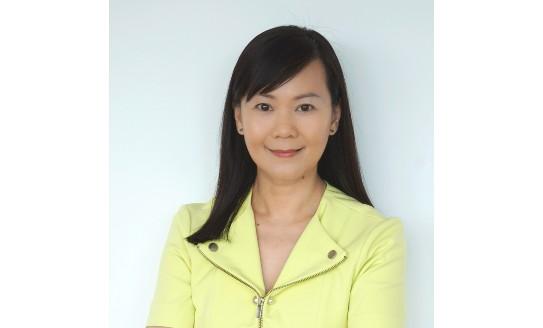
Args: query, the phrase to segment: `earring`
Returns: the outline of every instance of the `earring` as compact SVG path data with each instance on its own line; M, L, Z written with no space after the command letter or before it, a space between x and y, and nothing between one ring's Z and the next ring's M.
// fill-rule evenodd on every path
M335 131L334 129L330 129L330 133L331 131L333 135ZM336 124L338 123L336 122L335 122Z
M242 132L243 130L243 128L241 128L240 127L239 132Z

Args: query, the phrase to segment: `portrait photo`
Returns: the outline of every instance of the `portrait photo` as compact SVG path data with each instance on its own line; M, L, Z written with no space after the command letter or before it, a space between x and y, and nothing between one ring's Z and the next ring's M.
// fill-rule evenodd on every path
M304 1L137 0L55 1L2 2L0 13L2 49L0 53L0 287L3 327L218 328L475 328L543 327L540 296L542 291L540 188L543 183L542 133L543 89L542 4L536 1L505 2L420 0Z
M229 328L238 327L320 327L433 328L433 1L317 1L271 2L247 1L137 1L111 0L110 5L110 243L111 327Z

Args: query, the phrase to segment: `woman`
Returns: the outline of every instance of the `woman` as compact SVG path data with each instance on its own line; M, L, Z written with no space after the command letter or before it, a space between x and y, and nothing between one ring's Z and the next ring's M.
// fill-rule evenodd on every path
M220 166L217 188L214 196L208 202L183 204L174 216L162 256L156 289L147 321L147 327L196 328L223 328L350 327L389 328L404 327L404 279L405 245L400 218L387 218L373 207L362 183L346 87L340 63L328 41L316 31L295 26L279 26L259 34L244 49L237 62L230 81L223 115Z

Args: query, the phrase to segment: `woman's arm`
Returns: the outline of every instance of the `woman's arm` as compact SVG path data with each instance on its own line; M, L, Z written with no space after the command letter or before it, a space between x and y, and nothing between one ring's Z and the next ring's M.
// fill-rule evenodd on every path
M405 251L405 245L402 222L397 218L389 218L378 224L370 234L363 248L360 259L363 263L356 274L354 283L351 290L348 317L348 328L400 328L404 327L405 312L404 295Z
M190 220L186 205L179 208L172 221L164 248L163 248L156 287L154 295L147 320L147 327L188 328L192 328L194 324L194 315L195 309L192 301L191 280L191 267L190 260L187 249L187 242L184 238L190 226Z

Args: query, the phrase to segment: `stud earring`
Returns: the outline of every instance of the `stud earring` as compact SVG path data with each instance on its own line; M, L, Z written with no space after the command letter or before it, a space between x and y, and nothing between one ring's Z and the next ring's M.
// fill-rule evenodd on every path
M330 129L330 133L331 131L333 135L335 131L334 129ZM335 122L336 124L338 123L336 122Z

